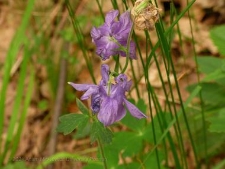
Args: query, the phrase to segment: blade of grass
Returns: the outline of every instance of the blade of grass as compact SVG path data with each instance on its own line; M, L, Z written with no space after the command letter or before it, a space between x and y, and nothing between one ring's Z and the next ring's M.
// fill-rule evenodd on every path
M27 4L27 6L22 18L22 21L10 45L6 58L4 66L4 74L2 87L0 95L0 136L2 136L4 119L4 110L7 87L9 82L10 76L10 71L15 60L15 58L18 52L21 45L22 44L23 44L25 33L25 31L28 25L34 5L35 1L31 0L29 0ZM3 159L1 155L0 158L0 163L2 164ZM0 145L2 144L2 138L0 138ZM3 151L1 150L2 146L0 146L0 154Z
M29 82L26 93L26 98L25 96L23 107L19 121L19 124L16 134L13 139L13 143L10 156L9 159L9 161L11 161L15 155L16 152L18 147L21 135L24 125L26 118L26 116L28 112L28 108L30 104L32 94L34 86L35 78L35 74L33 70L31 70Z
M201 102L200 103L202 119L203 134L204 140L203 138L204 146L204 150L206 163L206 167L209 168L208 149L207 151L207 130L205 118L205 114L204 110L203 99L202 93L200 90L199 97ZM200 81L200 71L198 70L197 57L195 46L194 34L193 33L193 28L192 24L190 11L188 11L188 15L190 27L191 33L191 40L193 47L193 51L195 63L197 70L197 74L196 72L198 83L199 85ZM188 3L188 0L185 1Z
M89 163L102 165L102 162L98 160L94 159L90 157L81 156L77 154L75 154L64 152L60 152L58 153L57 153L53 155L43 159L41 163L38 165L36 169L43 169L50 164L51 164L57 161L68 160L68 159L72 161L84 162Z
M79 43L78 43L82 51L83 55L84 58L88 69L91 76L93 82L96 84L96 79L95 81L93 66L91 62L88 58L86 46L88 46L85 43L83 34L80 27L78 22L76 18L72 9L73 9L70 4L69 0L66 0L65 2L71 19L74 30L76 34L76 37Z
M157 31L159 31L160 41L162 44L162 48L164 49L164 53L166 57L168 63L171 67L173 75L175 80L175 84L177 91L177 92L181 106L181 107L183 110L183 115L185 122L185 123L188 133L191 143L193 150L196 163L198 163L198 160L196 148L193 140L193 136L192 136L191 132L187 118L186 113L183 107L183 104L181 95L177 79L176 74L176 73L173 62L171 58L170 52L166 37L164 35L160 25L156 23ZM180 138L182 139L182 135L179 136L181 136ZM172 90L171 93L172 94L173 94ZM183 148L183 144L182 142L182 146ZM164 64L166 64L165 62ZM168 69L167 71L169 71Z
M162 135L158 141L153 148L152 148L150 153L148 154L143 162L152 154L166 136L170 129L176 122L176 118L172 119L170 123L169 123L167 128L164 131ZM184 109L187 109L188 105L190 104L193 99L193 98L197 96L201 90L201 87L199 86L197 86L193 91L185 102L184 105ZM178 117L180 117L182 115L182 111L184 110L180 110L178 113Z
M191 7L196 0L192 0L187 6L180 14L172 24L165 32L165 36L166 36L171 32L173 28L184 15ZM159 40L154 47L153 47L151 52L146 61L146 67L150 67L148 66L150 65L153 54L157 51L156 50L159 46Z
M12 142L13 138L13 135L15 131L18 118L19 118L19 111L21 107L23 99L24 89L24 85L27 74L27 68L28 62L30 58L30 51L27 46L25 46L24 51L23 61L21 67L20 71L18 84L17 87L17 91L13 108L12 113L9 124L8 131L6 136L6 140L4 148L3 157L3 162L9 149L10 144L14 144Z

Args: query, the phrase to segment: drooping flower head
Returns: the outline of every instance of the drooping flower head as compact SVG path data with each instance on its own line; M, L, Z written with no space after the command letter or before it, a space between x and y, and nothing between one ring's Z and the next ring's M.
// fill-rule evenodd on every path
M105 21L105 23L101 26L97 28L95 27L92 28L91 33L92 40L95 44L97 48L96 53L104 60L108 59L110 56L118 54L122 56L126 56L126 52L122 50L121 51L121 47L125 47L127 46L127 42L132 26L132 21L130 17L130 13L131 12L127 11L121 15L118 21L116 21L117 15L118 17L119 11L117 10L113 10L106 14ZM130 43L130 58L135 59L136 59L136 55L135 50L136 47L134 42L132 40Z
M81 91L85 91L85 92L81 98L82 101L91 97L91 108L94 113L97 113L97 116L100 122L101 122L106 126L110 125L120 120L125 116L126 112L125 106L131 114L133 116L139 119L146 117L146 115L141 112L136 106L129 102L126 98L125 93L130 90L130 89L132 82L127 80L127 76L125 74L121 74L118 76L114 78L114 82L110 81L112 80L109 68L109 66L105 64L103 64L101 68L102 78L99 85L85 84L77 84L69 82L69 84L73 86L76 90Z
M131 10L132 19L133 19L135 27L136 28L140 30L147 30L151 31L154 30L155 26L155 23L158 21L159 17L159 11L161 10L149 2L149 0L137 0L135 3L134 7Z

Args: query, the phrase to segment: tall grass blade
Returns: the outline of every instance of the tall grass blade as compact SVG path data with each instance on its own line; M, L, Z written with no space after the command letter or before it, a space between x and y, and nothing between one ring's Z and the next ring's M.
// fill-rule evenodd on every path
M2 136L4 119L5 102L7 87L9 82L10 76L10 71L15 60L15 58L18 52L21 45L24 41L25 31L28 25L34 5L35 1L31 0L29 0L25 11L23 15L22 21L10 45L6 58L4 66L4 73L3 82L0 95L0 136ZM0 158L0 163L2 163L3 159L1 155ZM2 145L2 138L0 138L0 145ZM2 151L2 149L1 151L2 146L0 146L0 155Z

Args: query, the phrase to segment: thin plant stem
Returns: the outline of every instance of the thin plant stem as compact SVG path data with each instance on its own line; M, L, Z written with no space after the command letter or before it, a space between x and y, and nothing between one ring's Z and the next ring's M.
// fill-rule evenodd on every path
M140 92L139 92L137 79L135 74L133 64L133 62L130 58L130 63L131 67L132 75L134 82L134 87L135 87L138 99L140 99Z
M98 143L100 150L101 155L102 157L104 168L105 169L109 168L107 166L107 165L105 156L103 146L100 139L98 137Z
M205 117L203 102L202 91L201 92L200 90L199 95L201 102L200 101L201 110L203 130L203 135L204 141L203 141L204 146L204 150L206 161L206 167L209 168L208 152L207 149L207 133L206 133L207 131ZM195 42L193 32L192 20L191 19L190 12L188 9L188 15L190 27L191 33L191 39L193 47L193 51L195 63L197 69L198 70L197 57L195 46ZM197 71L197 75L198 85L200 82L200 78L199 71L198 71ZM186 0L187 2L188 4L188 0Z
M93 82L96 84L96 80L95 80L93 68L91 63L88 58L88 56L86 50L86 46L83 35L81 29L78 24L73 11L71 6L69 0L66 0L65 2L71 19L74 30L76 32L76 36L78 40L79 43L78 43L82 51L87 67L91 76Z
M133 32L133 23L131 29L131 30L129 34L127 42L126 55L126 62L124 67L121 73L124 73L126 70L128 66L130 55L130 44Z
M104 18L104 12L103 14L102 8L100 4L99 0L96 0L98 7L100 11L101 15L104 21L105 16Z

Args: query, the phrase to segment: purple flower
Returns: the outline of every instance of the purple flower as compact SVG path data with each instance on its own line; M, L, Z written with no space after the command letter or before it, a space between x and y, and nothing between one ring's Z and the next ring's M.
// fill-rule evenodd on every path
M96 53L104 60L108 59L110 56L118 54L122 56L126 56L126 53L119 48L122 46L126 48L127 44L128 37L131 30L132 24L133 24L130 17L130 12L127 11L120 16L119 21L115 21L115 18L118 16L119 12L118 10L113 10L106 14L106 15L104 24L98 28L92 28L91 33L92 41L96 44L97 48ZM136 59L136 55L135 50L136 47L134 42L132 40L130 43L130 58L135 59Z
M112 83L110 77L110 73L108 65L104 64L103 64L101 68L102 78L99 85L83 84L76 84L69 82L69 84L73 86L76 90L80 91L84 91L86 92L82 95L81 100L85 100L91 97L91 108L94 113L97 113L97 116L100 122L101 122L106 126L110 125L120 120L125 116L126 112L125 106L131 114L133 116L139 119L143 118L147 116L140 111L136 106L131 103L126 99L125 92L129 91L131 86L131 81L127 81L127 77L125 74L121 74L115 78L115 84Z

